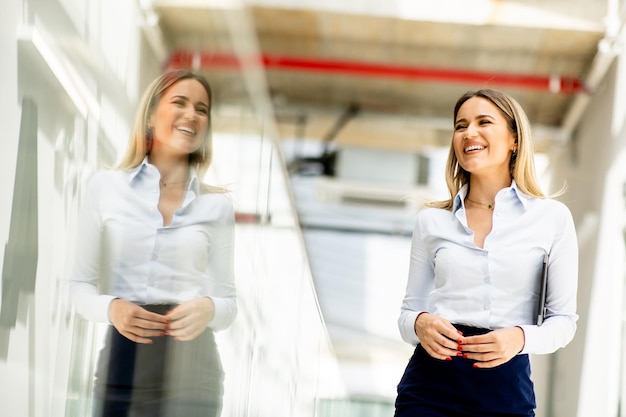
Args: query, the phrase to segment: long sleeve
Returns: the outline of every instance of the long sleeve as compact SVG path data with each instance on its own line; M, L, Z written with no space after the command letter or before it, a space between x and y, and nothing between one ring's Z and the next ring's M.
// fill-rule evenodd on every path
M220 330L229 326L234 320L237 314L236 290L234 282L234 215L231 204L229 205L224 217L224 221L220 225L218 234L216 238L217 243L212 258L213 261L209 263L210 272L208 275L212 277L213 283L210 296L214 303L215 309L215 314L208 326L214 330Z
M109 323L108 311L110 303L115 297L111 295L99 294L99 287L101 275L102 233L102 222L100 202L101 194L101 187L99 183L99 174L95 175L89 179L85 188L84 198L80 208L76 240L76 250L73 269L70 279L70 291L73 304L77 312L86 319L97 322Z
M526 342L522 353L544 354L551 353L567 345L573 339L576 329L576 321L578 317L576 313L577 284L578 280L578 251L576 235L573 221L570 212L562 205L562 209L557 218L561 222L557 225L560 233L556 236L549 254L547 296L546 303L548 310L547 318L541 326L531 325L520 326L524 330Z
M414 324L417 317L420 313L428 310L428 297L434 286L434 264L432 259L428 256L420 222L420 216L418 215L415 228L412 239L409 273L405 296L401 308L401 312L398 322L401 335L404 341L413 345L417 345L419 341L414 329Z

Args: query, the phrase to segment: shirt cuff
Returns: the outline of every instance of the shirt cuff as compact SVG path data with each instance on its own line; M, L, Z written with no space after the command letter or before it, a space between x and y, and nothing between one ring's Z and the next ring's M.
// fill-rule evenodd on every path
M209 297L213 301L214 307L214 316L207 326L213 330L221 330L227 328L234 320L237 313L237 308L236 301L231 298L227 298Z
M94 297L87 297L83 300L75 303L77 311L84 319L100 323L112 324L109 317L109 310L111 302L118 297L107 295L99 295Z
M406 311L402 317L402 321L400 325L401 335L404 341L414 346L420 343L420 341L415 331L415 322L417 318L423 311L416 312L412 311Z
M540 340L540 338L536 337L539 330L538 326L532 325L521 325L516 327L521 328L524 334L525 343L523 349L518 354L528 354L533 353L539 350L539 346L533 346L535 345L534 341Z

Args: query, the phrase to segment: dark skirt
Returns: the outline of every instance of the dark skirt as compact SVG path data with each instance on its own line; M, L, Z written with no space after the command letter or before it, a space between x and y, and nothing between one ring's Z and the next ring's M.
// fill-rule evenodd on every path
M398 386L398 393L395 405L395 417L491 417L535 416L534 410L536 406L533 382L531 378L529 355L518 355L506 363L494 368L486 369L473 368L474 361L460 357L453 357L451 361L433 359L419 343ZM466 336L486 333L490 330L454 325Z
M138 344L122 336L112 325L108 332L105 345L100 353L94 383L94 417L197 417L219 416L221 412L223 392L223 372L213 333L209 328L193 341L175 341L171 336L153 337L153 344ZM142 307L163 314L173 306L160 305Z

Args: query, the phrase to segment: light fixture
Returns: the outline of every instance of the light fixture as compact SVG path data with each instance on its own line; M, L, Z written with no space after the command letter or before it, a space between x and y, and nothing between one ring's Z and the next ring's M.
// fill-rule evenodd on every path
M39 28L33 27L26 39L30 41L34 47L67 94L83 118L90 116L99 121L100 113L100 106L97 99L85 84L83 79L72 63L49 42L50 37L44 36Z

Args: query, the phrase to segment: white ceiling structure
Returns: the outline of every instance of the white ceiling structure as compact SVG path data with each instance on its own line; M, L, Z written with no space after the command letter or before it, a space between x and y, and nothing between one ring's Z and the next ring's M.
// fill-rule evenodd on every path
M258 0L245 2L246 16L231 12L232 2L224 0L143 0L146 13L154 25L146 32L163 58L164 68L192 68L202 71L213 84L216 106L248 105L250 86L239 70L249 64L261 69L280 138L304 138L332 142L338 147L359 147L417 152L428 147L447 147L451 136L452 108L457 98L466 90L487 87L503 89L515 97L527 112L532 124L537 148L549 155L567 141L619 48L616 37L624 20L622 0L440 0L318 1ZM321 306L335 347L354 394L390 398L406 358L407 348L398 340L395 319L399 310L408 260L408 237L379 235L366 241L359 236L318 229L305 233ZM254 41L243 49L232 34L240 32ZM316 207L309 189L302 194L307 208ZM385 387L371 387L374 374Z
M336 119L352 105L358 106L359 112L335 138L338 143L358 143L376 147L417 149L421 146L448 143L451 109L457 97L466 90L485 86L504 89L514 95L526 110L536 130L538 142L565 140L576 126L586 95L591 94L611 59L615 36L619 29L619 1L577 0L528 1L464 0L444 0L435 3L419 0L373 1L314 1L258 0L247 2L250 31L255 36L258 48L249 59L257 62L265 69L267 84L282 133L292 135L295 116L306 116L306 136L323 138ZM158 28L162 34L164 61L166 67L192 67L202 70L214 84L217 103L240 103L247 92L237 71L238 60L226 1L157 0L145 2L149 11L158 17ZM392 138L386 133L390 120L400 120Z

